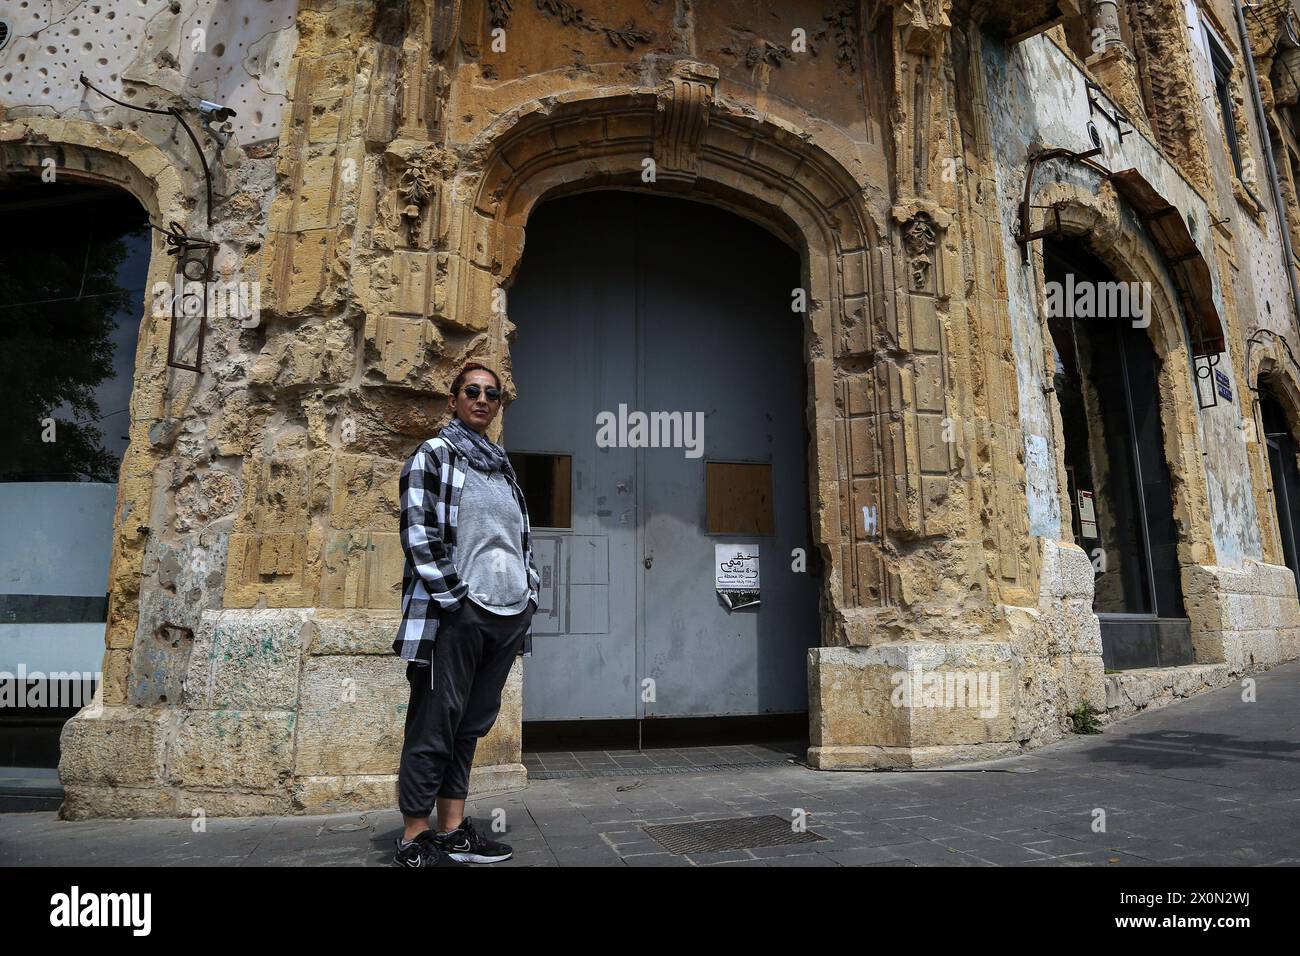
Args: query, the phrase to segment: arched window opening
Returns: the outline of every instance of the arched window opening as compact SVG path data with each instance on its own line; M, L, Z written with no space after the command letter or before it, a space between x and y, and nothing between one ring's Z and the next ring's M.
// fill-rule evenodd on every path
M145 212L131 195L115 189L21 177L0 181L0 408L0 558L0 670L13 674L24 690L18 707L6 709L0 728L0 765L56 766L60 725L89 700L102 662L107 611L107 586L119 470L127 446L138 331L141 321L152 242Z
M1092 556L1095 570L1094 609L1101 622L1104 663L1109 670L1191 663L1190 629L1183 604L1172 499L1172 484L1166 460L1159 408L1159 362L1146 328L1152 319L1150 293L1139 283L1119 282L1101 262L1074 243L1059 241L1044 245L1045 277L1054 368L1051 373L1061 415L1071 524L1075 540Z
M1274 498L1284 561L1297 577L1297 584L1300 588L1300 493L1300 446L1288 424L1282 403L1263 385L1260 390L1261 417L1268 454Z

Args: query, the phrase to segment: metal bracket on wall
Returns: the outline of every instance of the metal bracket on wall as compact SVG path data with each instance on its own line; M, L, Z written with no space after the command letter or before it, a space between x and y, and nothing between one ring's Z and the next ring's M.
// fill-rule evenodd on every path
M176 275L182 279L172 291L172 320L169 335L167 364L172 367L200 373L206 327L206 317L209 284L212 280L213 262L217 244L208 240L190 237L177 222L172 222L167 229L149 224L166 237L169 252L178 258ZM137 106L118 99L94 86L82 73L78 78L82 85L118 105L137 112L172 116L185 131L197 154L204 174L206 193L206 220L209 227L213 226L212 176L205 154L197 137L178 108L158 109ZM196 351L193 365L177 360L176 353L178 318L195 318L199 321ZM185 292L184 284L190 282L202 283L201 300L192 314L186 315L184 310L192 300Z
M172 291L172 319L169 334L167 364L172 367L200 373L205 339L209 284L212 280L213 266L217 243L188 236L178 223L173 222L167 230L154 227L165 236L169 252L177 258L176 287ZM197 342L193 364L185 363L177 358L176 340L180 320L198 318ZM201 291L197 297L198 301L187 293L185 286L192 282L201 285Z
M1217 407L1218 403L1218 389L1214 380L1214 371L1220 360L1220 354L1195 356L1194 361L1198 407L1202 409ZM1204 390L1201 385L1202 381L1208 382L1211 401L1207 402L1203 400Z
M1029 243L1040 239L1061 235L1060 206L1035 206L1031 204L1035 175L1038 166L1045 161L1059 158L1082 164L1109 178L1112 172L1091 159L1102 152L1102 147L1096 147L1083 153L1063 148L1053 147L1030 151L1025 179L1024 192L1020 206L1019 226L1015 241L1022 246L1022 259L1027 264L1029 260ZM1031 230L1031 211L1035 208L1054 210L1055 226Z

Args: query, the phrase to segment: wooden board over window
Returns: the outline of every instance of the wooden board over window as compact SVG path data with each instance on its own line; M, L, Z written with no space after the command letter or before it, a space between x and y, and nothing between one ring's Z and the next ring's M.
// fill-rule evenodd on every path
M706 462L707 532L729 534L774 534L774 520L771 465L766 463Z

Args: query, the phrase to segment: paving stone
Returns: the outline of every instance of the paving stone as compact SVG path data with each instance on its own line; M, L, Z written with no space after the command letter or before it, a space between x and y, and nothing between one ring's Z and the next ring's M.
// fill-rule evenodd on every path
M664 852L657 853L646 853L627 856L622 859L627 866L649 867L672 866L691 866L690 862L680 855Z
M715 863L755 859L754 855L746 850L727 850L684 854L693 864L700 865Z
M843 866L861 866L884 862L898 862L899 858L883 847L853 847L823 851L819 851L829 859Z

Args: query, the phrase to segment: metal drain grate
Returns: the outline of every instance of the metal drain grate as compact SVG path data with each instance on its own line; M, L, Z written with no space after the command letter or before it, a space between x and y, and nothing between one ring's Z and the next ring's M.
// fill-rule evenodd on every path
M667 767L659 766L650 766L639 768L622 768L606 770L580 770L550 771L529 769L528 775L530 780L542 780L661 775L666 774L685 774L701 772L711 772L746 769L788 767L797 765L795 761L789 759L732 763Z
M643 830L672 853L684 854L787 845L826 841L825 838L811 831L797 832L792 830L791 821L776 815L766 815L667 825L643 826Z

